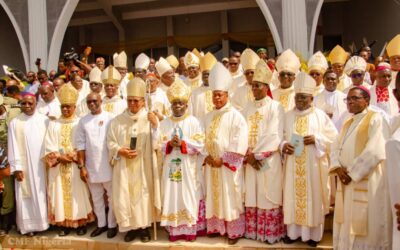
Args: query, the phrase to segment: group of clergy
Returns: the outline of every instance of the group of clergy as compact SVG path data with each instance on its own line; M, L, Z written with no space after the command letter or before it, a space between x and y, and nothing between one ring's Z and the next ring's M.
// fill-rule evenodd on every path
M18 230L23 234L33 235L48 228L49 224L59 226L59 236L67 235L75 227L78 235L86 234L86 225L97 218L97 226L90 236L95 237L107 231L107 237L112 238L119 232L126 232L124 240L128 242L138 237L143 243L150 240L150 227L158 222L166 229L171 241L181 240L194 241L198 235L227 236L229 244L235 244L241 236L271 244L281 241L288 244L300 240L315 247L323 237L325 217L334 205L333 240L335 249L390 249L397 233L394 203L399 201L397 192L389 192L389 187L399 185L395 168L400 149L395 138L389 139L399 126L395 76L400 68L400 34L387 44L387 52L390 63L380 63L373 72L367 72L368 63L363 57L351 56L339 44L326 56L318 51L308 61L308 70L301 69L299 57L289 49L280 54L274 65L259 55L266 52L246 49L240 55L229 58L224 66L209 52L189 51L180 62L175 56L161 57L155 64L155 71L149 70L150 58L142 53L136 58L134 74L127 72L127 55L123 52L114 54L113 64L104 69L96 67L91 70L87 81L72 73L70 82L58 87L54 99L47 98L48 86L40 86L38 96L27 94L20 100L22 114L11 120L8 127L8 161L15 179L15 192ZM183 62L185 75L176 72ZM394 145L384 148L387 140ZM388 179L388 171L394 175Z

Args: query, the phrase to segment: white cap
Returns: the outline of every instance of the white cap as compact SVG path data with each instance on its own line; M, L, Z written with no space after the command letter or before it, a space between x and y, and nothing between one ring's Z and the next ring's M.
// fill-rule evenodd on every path
M127 56L125 52L123 50L122 52L118 54L119 53L114 53L113 58L114 63L114 67L121 68L127 68Z
M279 56L276 62L276 67L279 73L282 71L287 71L292 73L297 74L300 68L301 64L299 59L293 51L289 49L287 49Z
M323 73L329 68L328 63L325 57L322 52L318 51L310 57L307 64L308 68L308 72L315 70L319 71Z
M296 77L293 84L295 93L302 93L314 95L316 87L316 83L314 79L311 76L304 72L300 72Z
M156 62L155 66L157 71L160 76L161 76L166 72L169 70L172 70L172 68L168 61L162 57L161 56L157 62Z
M230 89L233 81L232 77L230 73L222 63L218 62L217 62L210 71L209 78L209 83L210 87L214 92L214 90L227 91L227 93Z
M138 55L135 61L135 69L143 70L147 70L150 63L150 59L146 54L142 53Z
M365 60L361 57L357 56L352 56L347 62L344 68L344 72L348 75L350 75L353 70L361 70L365 72L367 67L367 64Z
M90 71L89 76L89 81L91 82L95 82L102 83L102 81L101 76L102 72L97 66L95 67Z

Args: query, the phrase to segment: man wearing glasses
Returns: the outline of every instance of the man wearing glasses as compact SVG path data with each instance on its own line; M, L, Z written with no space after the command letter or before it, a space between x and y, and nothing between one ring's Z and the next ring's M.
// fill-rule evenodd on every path
M293 109L295 105L294 98L295 93L293 87L293 82L295 79L296 75L299 71L300 67L300 62L297 56L289 49L281 54L278 59L276 63L277 70L278 70L280 86L272 92L273 99L279 101L284 108L285 112Z
M101 75L102 71L97 67L95 67L90 71L89 78L89 84L91 92L92 93L97 93L103 96L103 85L101 79ZM85 97L81 102L77 104L77 106L76 113L78 117L82 117L88 114L90 111L87 105L87 97Z
M319 94L320 93L324 90L324 85L322 84L325 71L328 69L328 63L324 55L319 51L312 56L310 58L307 64L308 66L308 71L310 76L315 80L317 85L316 87L316 91L315 95Z
M367 67L367 64L363 58L358 56L352 56L347 62L344 68L344 70L345 74L349 76L351 78L352 84L347 88L342 91L347 95L347 94L351 88L362 85L368 89L370 88L370 85L364 81Z
M381 115L369 108L371 92L363 86L357 86L349 90L346 100L348 111L353 115L344 124L341 131L332 148L330 172L338 177L334 216L333 240L334 249L392 249L390 238L392 227L388 192L386 170L382 163L385 158L385 140L388 136L385 135L384 122Z

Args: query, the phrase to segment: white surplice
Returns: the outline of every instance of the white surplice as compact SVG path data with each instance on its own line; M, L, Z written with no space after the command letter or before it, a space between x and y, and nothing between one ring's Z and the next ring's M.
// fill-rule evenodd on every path
M48 227L46 185L46 173L42 158L44 154L44 140L48 124L48 119L45 115L35 112L31 117L24 114L19 115L11 121L8 130L8 158L11 168L11 172L20 171L24 171L24 180L21 182L15 181L16 211L17 211L16 222L18 227L22 234L32 232L45 231Z
M356 152L356 146L360 138L358 138L358 131L363 123L368 121L366 119L368 112L374 112L367 108L363 112L352 116L346 134L343 130L340 135L333 145L331 157L331 171L340 166L347 168L348 173L352 180L348 185L343 185L338 180L338 189L336 197L336 201L333 232L333 244L335 249L390 249L392 229L391 213L389 205L389 191L387 185L386 167L383 161L385 158L385 137L383 127L383 120L380 114L375 112L368 122L368 134L360 136L368 137L364 148L357 157ZM365 235L359 234L360 229L365 230Z
M319 95L315 96L314 101L315 107L319 108L327 113L332 113L332 121L337 129L339 131L340 131L342 123L341 122L341 115L345 112L347 112L347 107L343 99L347 96L341 92L342 91L336 90L331 92L324 89Z
M116 95L111 98L110 98L106 96L104 97L102 103L102 109L107 112L114 114L115 116L120 114L124 112L127 107L127 101Z
M385 111L390 117L396 116L399 112L399 107L396 99L393 93L393 89L389 86L388 88L389 98L388 102L381 102L379 103L377 102L376 85L375 85L370 88L371 97L370 98L370 104L378 107Z
M60 105L61 105L57 97L55 97L51 102L47 103L42 100L42 99L38 101L38 103L36 109L38 112L44 115L51 117L59 118L61 115L61 109Z
M286 112L293 109L295 106L295 102L294 97L295 95L294 88L292 85L290 88L284 89L278 88L272 91L272 93L273 99L277 101L281 104L285 111Z
M245 108L248 103L254 101L254 97L251 89L251 85L246 82L246 84L239 87L233 95L231 99L230 99L233 106L240 111L241 111Z
M329 154L331 145L337 135L337 131L329 117L322 110L312 107L304 111L300 111L296 109L291 110L285 114L284 129L284 141L282 145L286 142L292 143L292 135L296 134L303 137L312 134L315 138L315 144L311 145L305 145L302 151L298 155L292 154L285 157L284 201L283 205L284 211L284 221L287 225L288 235L292 240L301 237L303 241L313 240L318 242L322 239L325 216L329 211L329 201L330 195L328 174L329 168Z
M214 105L212 101L212 91L209 86L206 86L202 85L193 91L191 97L189 106L191 107L192 115L196 117L199 121L204 122L204 119L207 113L213 111L214 107Z
M160 127L160 135L162 143L162 150L164 155L163 164L161 189L163 192L162 204L161 225L176 227L181 225L185 225L191 227L197 224L198 217L199 201L204 198L203 187L204 183L203 176L202 162L204 157L200 155L204 146L204 132L199 121L194 117L189 115L185 115L181 118L170 117L162 121ZM183 143L181 148L173 148L169 143L174 135L178 135L181 139Z
M245 170L245 187L246 185L245 204L246 207L254 207L264 209L272 209L282 207L283 183L283 172L279 150L279 146L283 137L283 131L284 111L279 102L272 100L268 96L260 100L254 101L249 103L242 112L247 121L249 132L249 150L254 153L257 160L261 160L263 167L259 170L254 169L251 165L247 164Z
M150 93L150 95L152 106L152 110L157 112L165 117L170 115L170 107L171 105L166 94L163 90L158 87L157 88L153 93Z

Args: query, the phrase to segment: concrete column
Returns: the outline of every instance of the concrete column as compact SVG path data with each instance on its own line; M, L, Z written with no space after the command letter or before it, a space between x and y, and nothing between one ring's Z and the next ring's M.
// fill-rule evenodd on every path
M29 70L36 70L35 62L37 58L41 58L42 68L47 69L48 51L48 38L47 21L46 0L36 0L34 1L27 1L28 5L29 35Z
M229 32L228 23L228 18L227 11L225 10L223 11L221 11L220 20L221 18L221 33L224 34L225 34ZM229 40L222 39L222 51L223 57L229 57Z
M167 16L167 23L166 27L167 33L167 37L173 37L174 35L173 23L173 19L172 16ZM168 55L175 54L175 46L169 46L168 44Z

